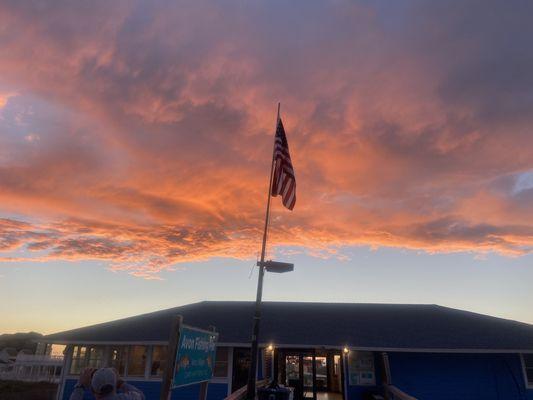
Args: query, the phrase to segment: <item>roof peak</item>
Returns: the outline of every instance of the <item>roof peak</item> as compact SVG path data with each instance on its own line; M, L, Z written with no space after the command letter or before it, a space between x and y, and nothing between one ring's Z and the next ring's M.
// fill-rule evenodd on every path
M436 308L469 312L471 311L453 308L430 303L403 303L371 302L337 302L333 301L329 302L319 301L282 301L275 300L271 301L262 301L261 305L274 305L299 306L330 307L358 307L356 306L365 307L410 308L423 308L427 309ZM207 300L199 302L185 305L183 306L204 304L207 305L233 305L231 304L238 305L255 305L255 301L223 300Z

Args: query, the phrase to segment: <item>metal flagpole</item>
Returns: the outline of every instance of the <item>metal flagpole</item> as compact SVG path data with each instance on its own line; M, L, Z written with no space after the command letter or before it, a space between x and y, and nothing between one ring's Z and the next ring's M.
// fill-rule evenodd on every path
M256 376L258 356L258 339L261 314L261 305L263 285L264 269L264 265L266 249L267 235L269 220L271 197L271 190L273 178L274 164L274 158L275 140L274 143L272 157L267 202L266 214L263 237L260 263L259 264L259 271L255 310L253 321L253 325L251 345L251 361L247 386L247 399L251 400L255 398L256 386ZM279 123L280 115L280 103L278 103L278 107L276 125L276 130Z

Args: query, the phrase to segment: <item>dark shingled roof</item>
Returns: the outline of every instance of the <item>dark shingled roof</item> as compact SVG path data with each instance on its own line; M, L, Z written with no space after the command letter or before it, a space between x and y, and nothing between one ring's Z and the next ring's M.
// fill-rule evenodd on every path
M282 345L333 346L349 346L355 348L441 350L533 351L533 325L434 305L370 304L282 302L264 302L262 306L262 316L260 342ZM203 328L215 326L220 334L219 342L229 344L249 344L254 302L227 302L205 301L91 326L47 335L44 340L54 343L73 343L126 342L131 343L167 341L172 316L182 315L185 324Z

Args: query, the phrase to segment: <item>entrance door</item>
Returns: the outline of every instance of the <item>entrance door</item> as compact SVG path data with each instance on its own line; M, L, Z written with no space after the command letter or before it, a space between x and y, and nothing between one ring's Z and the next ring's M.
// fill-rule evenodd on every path
M316 400L317 396L317 392L327 392L329 387L328 376L328 362L326 356L308 355L303 356L303 380L304 398L311 398Z
M303 389L302 370L303 366L302 362L302 358L300 354L286 354L284 358L285 360L285 384L293 389L294 396L294 400L303 400Z
M318 355L314 357L315 361L314 360L315 366L315 384L317 392L323 392L328 391L329 385L328 379L329 381L328 372L328 361L326 356L318 356Z
M282 383L292 388L294 392L294 400L342 400L343 396L341 353L337 350L311 350L280 350L279 356L280 368L280 373L279 378Z
M285 360L285 384L288 386L293 388L294 394L294 400L302 400L307 399L316 400L316 387L315 383L316 369L313 362L315 356L308 353L299 352L297 353L286 353L284 358Z
M315 356L314 355L310 356L303 356L303 377L302 375L303 383L303 398L310 399L316 399L316 367Z

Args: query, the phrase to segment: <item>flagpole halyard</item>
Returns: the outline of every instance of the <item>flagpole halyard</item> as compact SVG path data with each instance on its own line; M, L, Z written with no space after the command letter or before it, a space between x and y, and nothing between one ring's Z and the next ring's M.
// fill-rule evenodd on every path
M275 140L274 143L271 164L269 183L267 199L267 204L262 244L261 255L259 266L259 272L257 290L253 323L251 343L251 359L250 368L247 386L247 399L251 400L255 399L256 389L256 378L258 355L258 341L261 313L261 306L263 286L264 270L264 266L270 211L274 165L274 158ZM280 118L280 103L278 103L276 126L276 131L278 126Z

